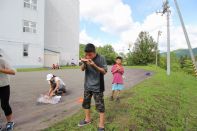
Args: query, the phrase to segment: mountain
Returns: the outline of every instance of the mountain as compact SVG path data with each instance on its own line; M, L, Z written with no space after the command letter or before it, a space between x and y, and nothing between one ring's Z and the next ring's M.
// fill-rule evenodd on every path
M189 50L187 49L177 49L179 50L170 51L176 54L176 56L180 58L182 56L186 56L184 55L190 56ZM196 57L197 55L197 48L193 48L193 52ZM163 56L167 53L165 52L166 53L161 53L161 56Z

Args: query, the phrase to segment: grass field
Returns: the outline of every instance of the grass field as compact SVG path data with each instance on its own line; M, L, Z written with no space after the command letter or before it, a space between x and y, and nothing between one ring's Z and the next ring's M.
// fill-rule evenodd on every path
M53 70L49 68L20 68L16 70L18 71L16 72L27 72L40 71L44 71ZM80 67L78 66L61 66L60 69L77 69Z
M107 97L105 103L106 105L106 131L160 131L196 131L197 129L197 82L196 78L181 72L173 72L168 78L165 71L159 68L148 66L150 67L129 67L132 68L142 68L148 70L154 71L155 73L152 77L146 80L133 88L124 91L121 96L121 103L119 104L109 101ZM49 128L43 131L96 131L97 127L98 118L98 114L93 107L92 110L92 116L93 122L92 124L82 128L77 127L78 122L85 118L82 109L81 111L59 123L54 124Z

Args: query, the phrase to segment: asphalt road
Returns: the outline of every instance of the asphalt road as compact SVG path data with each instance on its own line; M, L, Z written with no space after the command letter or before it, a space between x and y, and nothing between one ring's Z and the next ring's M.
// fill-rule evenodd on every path
M50 126L50 125L62 120L66 117L71 115L81 109L81 103L77 102L79 98L83 96L84 71L83 73L78 69L68 69L64 70L61 70L37 72L29 72L17 73L16 77L11 77L11 98L10 102L12 107L14 116L14 120L16 124L15 130L22 131L35 131L43 129ZM68 88L68 93L62 97L62 101L56 105L46 104L41 105L36 103L38 97L42 94L47 92L49 88L46 80L46 76L48 73L52 73L57 76L63 79L66 84ZM138 69L125 69L125 78L124 83L125 89L130 88L139 83L148 77L145 75L146 71ZM111 92L111 88L112 76L110 72L108 72L105 77L105 82L106 88L105 95L107 96ZM1 114L1 119L5 120ZM0 112L2 113L2 109Z

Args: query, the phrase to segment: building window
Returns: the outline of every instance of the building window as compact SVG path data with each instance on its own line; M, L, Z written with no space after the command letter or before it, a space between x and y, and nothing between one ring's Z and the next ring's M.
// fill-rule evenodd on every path
M24 20L23 23L23 32L36 33L37 32L36 27L36 22L35 22Z
M29 46L28 44L24 44L23 47L23 55L24 57L28 57L29 53L28 54Z
M24 0L24 6L25 8L29 8L35 10L37 10L37 0Z

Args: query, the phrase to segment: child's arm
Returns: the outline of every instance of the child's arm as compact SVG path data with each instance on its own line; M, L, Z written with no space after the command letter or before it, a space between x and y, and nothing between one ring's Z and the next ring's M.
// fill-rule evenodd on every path
M3 67L1 68L0 69L0 73L8 74L11 75L15 75L15 71L12 69L11 68L9 64L4 60L2 60Z
M107 73L106 69L105 69L101 67L100 67L93 62L95 61L89 60L88 64L94 67L96 70L105 75Z
M57 80L56 83L56 87L53 91L54 93L59 89L60 85L60 80Z
M49 91L47 95L50 96L51 96L52 92L53 94L53 90L50 84L50 88Z
M11 69L0 69L0 73L8 74L11 75L15 75L15 71Z
M93 65L94 67L95 68L100 72L103 74L106 74L107 73L105 69L100 67L95 64Z
M119 69L114 65L111 70L112 74L113 74L117 72L118 72Z
M49 96L53 96L53 89L51 87L47 95Z
M84 71L85 70L87 65L86 65L89 60L90 59L82 58L81 59L82 65L81 66L81 70Z
M118 71L119 73L124 74L124 68L122 66Z
M81 71L84 71L86 68L86 64L84 62L81 66Z

